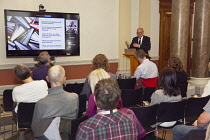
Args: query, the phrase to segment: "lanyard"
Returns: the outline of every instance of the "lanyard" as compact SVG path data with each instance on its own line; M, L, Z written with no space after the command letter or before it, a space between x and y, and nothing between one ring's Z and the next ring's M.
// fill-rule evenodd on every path
M117 109L112 109L114 110L107 110L109 111L102 110L98 110L100 111L96 114L110 114L114 113L118 111Z

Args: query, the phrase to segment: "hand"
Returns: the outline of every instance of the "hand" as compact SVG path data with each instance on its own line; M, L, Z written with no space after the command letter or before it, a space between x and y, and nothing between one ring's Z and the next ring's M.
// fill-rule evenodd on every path
M140 45L136 43L135 43L133 45L134 47L138 47L139 49Z
M197 126L197 120L191 125L196 126Z
M128 46L130 46L130 43L126 40L125 44Z

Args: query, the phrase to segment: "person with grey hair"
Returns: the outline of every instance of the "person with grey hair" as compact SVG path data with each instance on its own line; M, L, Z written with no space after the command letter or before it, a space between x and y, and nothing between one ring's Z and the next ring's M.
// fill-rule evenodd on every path
M145 87L155 87L157 86L157 82L158 70L156 64L149 60L146 56L147 56L145 52L141 49L139 49L139 50L135 52L135 56L137 60L138 60L140 64L137 68L134 74L134 76L137 80L137 85L138 83L137 87L141 87L142 86L138 86L142 84Z
M49 69L51 67L51 63L50 58L51 57L47 51L44 51L40 53L38 57L38 62L37 66L33 69L32 76L34 80L45 80L47 83L48 85L48 87L50 87L50 83L48 82L47 82L46 77Z
M136 49L137 50L142 49L147 55L148 53L148 52L151 48L151 46L150 37L146 36L144 36L144 32L143 28L138 28L136 32L137 36L133 38L131 43L130 44L127 40L125 43L126 44L128 48Z
M79 103L78 99L78 95L74 93L69 93L63 90L63 83L64 83L66 79L65 75L65 71L63 67L58 65L55 65L50 68L48 72L47 80L51 83L51 87L48 91L49 93L46 97L41 100L37 102L35 107L34 112L32 123L32 128L35 137L39 137L45 135L46 137L45 133L49 126L51 126L51 122L53 122L54 118L61 117L59 118L67 119L71 120L77 118L78 112L78 107ZM51 136L54 133L50 133Z

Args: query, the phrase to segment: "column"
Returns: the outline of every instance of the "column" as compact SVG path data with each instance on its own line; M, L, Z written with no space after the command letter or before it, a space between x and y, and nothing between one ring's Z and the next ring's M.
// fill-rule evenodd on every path
M201 78L205 78L209 77L208 70L209 55L209 51L210 43L209 45L210 37L210 13L210 0L195 0L195 7L194 24L193 43L192 65L192 77Z
M188 44L189 26L189 16L190 4L190 0L172 0L172 10L171 25L171 29L170 48L170 56L173 57L178 57L182 61L183 67L186 72L187 68L187 52Z

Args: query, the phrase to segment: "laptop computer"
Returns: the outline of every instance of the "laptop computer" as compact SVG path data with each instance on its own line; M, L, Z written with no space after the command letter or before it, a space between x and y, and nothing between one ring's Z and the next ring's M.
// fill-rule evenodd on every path
M136 49L124 49L126 55L127 54L133 54L134 55L136 51Z

